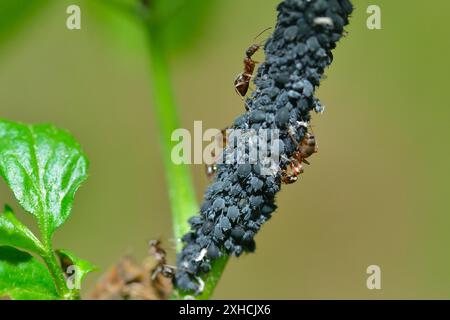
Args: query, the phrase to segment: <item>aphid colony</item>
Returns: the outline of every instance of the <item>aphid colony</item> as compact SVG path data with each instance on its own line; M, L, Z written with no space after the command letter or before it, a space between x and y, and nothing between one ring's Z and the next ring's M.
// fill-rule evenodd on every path
M287 161L289 162L285 169L282 170L281 177L281 182L285 184L291 184L297 181L300 174L304 172L302 163L310 164L306 159L318 151L315 135L311 132L307 132L301 141L297 142L295 138L295 130L294 126L289 126L289 135L296 146L295 152L293 154ZM260 49L261 44L253 43L246 51L244 61L244 70L236 78L234 82L236 92L241 96L245 97L248 91L255 67L257 62L252 59L253 55ZM227 144L226 128L220 131L222 132L215 139L220 142L221 154L217 154L211 153L212 158L216 159L222 156ZM213 178L217 170L217 163L215 163L206 165L206 173L209 178ZM330 18L315 18L314 23L319 25L321 21L325 21L329 23ZM267 28L254 38L256 39L265 32L272 28ZM302 123L302 125L308 128L308 124ZM245 103L246 108L247 110L247 103Z
M303 170L303 164L308 164L308 158L317 150L316 139L308 124L311 111L321 112L323 108L314 93L324 74L324 70L332 61L331 51L342 36L353 8L349 0L283 0L278 7L279 14L276 26L273 33L264 46L266 60L260 64L253 81L256 88L245 102L247 111L236 119L229 128L242 130L277 129L280 133L280 147L281 167L272 175L262 174L261 164L219 163L206 170L215 179L206 191L199 215L192 217L189 221L191 229L182 239L184 246L182 250L177 256L177 267L174 278L174 285L179 289L199 294L203 289L203 282L200 277L211 270L213 261L224 254L238 256L245 252L255 251L254 237L276 209L275 196L280 189L282 183L294 183ZM247 50L244 61L244 71L235 80L235 87L240 96L246 96L256 63L251 57L259 49L259 45L253 45ZM226 152L232 152L235 146L224 141Z
M301 142L296 141L293 131L295 130L292 125L289 129L289 134L296 147L296 148L293 154L290 158L284 158L289 162L285 169L281 170L281 182L285 184L291 184L297 181L300 174L304 172L303 163L310 164L307 158L318 151L315 135L310 130L305 134ZM211 156L215 160L214 163L206 165L205 171L208 178L213 179L217 171L217 162L220 157L224 158L224 154L227 144L227 138L226 129L223 129L219 135L215 137L216 141L220 142L220 146L217 149L220 150L219 154L215 155L216 149L212 149Z

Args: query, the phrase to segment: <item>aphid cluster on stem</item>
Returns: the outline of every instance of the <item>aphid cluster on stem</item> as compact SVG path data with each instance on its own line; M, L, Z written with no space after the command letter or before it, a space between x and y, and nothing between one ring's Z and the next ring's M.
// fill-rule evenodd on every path
M177 268L173 282L178 289L200 293L204 287L200 277L210 271L212 261L223 255L240 255L244 252L251 252L255 250L254 237L264 223L269 219L276 208L275 195L280 189L282 182L289 183L296 181L303 168L301 163L307 163L307 158L316 151L316 139L309 129L310 111L322 112L323 108L318 99L314 97L315 90L323 76L324 70L332 61L331 51L342 36L353 8L349 0L283 0L278 7L279 12L276 26L273 33L264 46L266 60L259 67L254 80L256 89L245 102L247 112L237 118L230 128L244 130L274 129L279 131L279 151L281 158L280 166L272 175L262 174L262 165L249 163L219 164L214 168L215 180L207 189L199 215L190 218L191 231L183 237L184 248L177 256ZM235 87L242 96L247 89L246 84ZM226 153L234 152L236 147L232 145L225 148ZM254 50L251 46L247 56L250 60ZM250 74L250 70L244 70L245 82Z

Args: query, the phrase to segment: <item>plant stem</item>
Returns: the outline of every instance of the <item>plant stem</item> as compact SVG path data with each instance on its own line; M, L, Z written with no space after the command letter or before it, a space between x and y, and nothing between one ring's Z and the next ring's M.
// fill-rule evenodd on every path
M64 299L68 300L77 299L68 288L63 272L51 248L46 248L46 253L42 257L48 268L54 280L58 294Z
M203 291L200 295L195 298L198 300L209 300L212 295L220 279L223 272L228 261L229 256L223 256L212 262L212 267L210 272L205 276L203 280L205 283L205 287Z
M175 165L171 158L171 151L175 143L171 140L171 136L174 130L180 128L176 110L176 105L172 89L170 78L170 73L161 36L159 32L160 27L149 24L148 29L149 40L152 84L152 91L155 102L154 110L157 122L159 124L161 145L166 173L166 177L169 188L169 194L172 210L173 230L177 243L177 253L182 249L181 237L190 230L188 219L197 213L199 209L195 198L194 189L190 172L186 165ZM213 262L212 269L204 278L205 288L201 295L195 298L200 299L209 299L211 296L224 270L228 257L223 257ZM179 298L183 298L185 294L179 293L175 295Z
M175 130L180 128L170 77L170 72L166 58L162 40L159 31L159 27L150 25L148 27L150 51L151 72L155 114L160 133L160 142L165 168L170 200L172 209L173 229L174 234L177 241L177 251L181 250L181 237L190 230L187 220L198 212L198 207L195 196L194 189L190 172L186 165L176 165L171 158L171 150L176 143L170 139Z
M39 222L39 228L41 233L42 241L42 251L40 255L44 261L54 281L56 288L57 292L63 299L68 300L77 299L68 287L63 271L54 253L52 245L51 236L47 228L48 223L47 223L45 214L40 215L42 218Z

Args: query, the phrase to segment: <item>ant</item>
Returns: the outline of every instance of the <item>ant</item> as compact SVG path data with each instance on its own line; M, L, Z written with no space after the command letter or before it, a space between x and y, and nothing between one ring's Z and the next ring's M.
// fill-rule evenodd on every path
M236 77L234 82L235 90L241 97L245 97L248 91L251 79L252 79L255 67L257 61L252 60L252 56L261 48L262 44L258 44L254 43L246 51L244 61L244 71ZM270 27L264 30L253 39L255 40L265 32L272 28Z
M167 264L166 256L166 252L161 246L161 240L150 240L149 243L150 248L149 251L150 255L154 257L157 262L156 267L152 271L151 278L153 282L159 274L167 278L173 278L174 276L176 267Z
M282 171L282 183L287 184L291 184L297 181L300 174L304 172L302 163L310 164L306 159L318 151L317 143L314 135L311 130L311 132L307 132L301 142L298 144L290 129L289 134L291 138L297 146L296 150L292 156L289 160L290 162L289 166L290 168L289 173L287 169Z

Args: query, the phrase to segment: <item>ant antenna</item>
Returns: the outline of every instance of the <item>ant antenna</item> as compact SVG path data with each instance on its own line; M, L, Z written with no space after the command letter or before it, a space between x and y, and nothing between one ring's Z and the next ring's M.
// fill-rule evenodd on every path
M263 34L267 31L273 28L271 27L269 27L265 29L258 34L254 39L255 42L262 34Z

